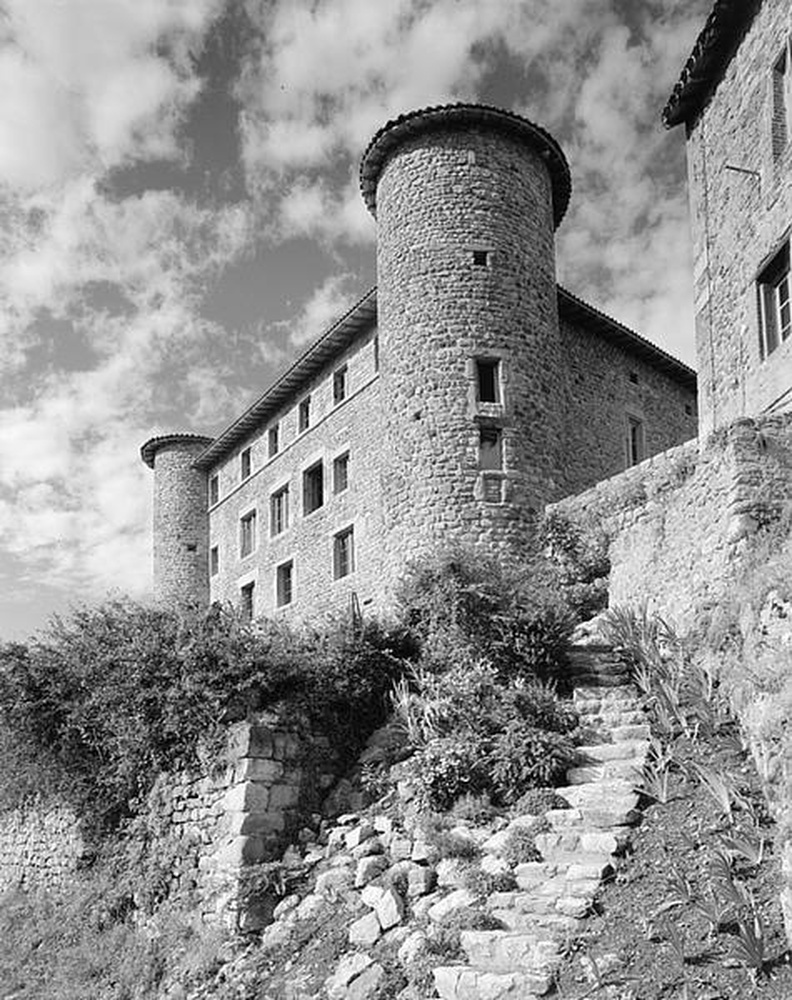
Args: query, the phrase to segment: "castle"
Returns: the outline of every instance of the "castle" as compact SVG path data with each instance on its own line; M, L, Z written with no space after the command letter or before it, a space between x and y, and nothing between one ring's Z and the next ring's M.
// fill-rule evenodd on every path
M663 114L667 125L685 122L688 133L696 270L697 345L701 378L701 413L697 414L694 372L556 284L554 233L566 210L571 188L568 161L551 135L520 116L492 107L464 104L422 109L390 121L374 136L361 161L361 193L377 221L377 285L310 347L249 409L215 439L182 433L155 437L143 444L142 457L154 470L154 574L157 599L175 605L222 600L240 604L247 614L311 614L357 602L364 609L381 607L407 561L435 547L461 539L503 554L528 539L542 510L696 435L704 436L739 417L784 407L792 395L789 354L790 62L787 0L718 0Z

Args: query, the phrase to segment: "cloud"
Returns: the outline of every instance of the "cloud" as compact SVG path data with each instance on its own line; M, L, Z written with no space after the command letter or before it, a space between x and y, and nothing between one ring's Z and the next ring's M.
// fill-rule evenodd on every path
M322 334L352 306L353 302L352 296L355 284L355 276L348 272L329 276L312 293L293 320L283 321L271 324L272 328L279 331L288 330L290 343L298 347L302 347Z

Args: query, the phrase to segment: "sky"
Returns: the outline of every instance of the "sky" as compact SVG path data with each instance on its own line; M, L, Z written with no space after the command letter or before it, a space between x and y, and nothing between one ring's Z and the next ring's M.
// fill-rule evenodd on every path
M154 434L181 430L212 435L223 429L301 351L375 282L373 225L357 189L358 159L374 132L391 117L419 107L462 99L510 108L549 129L570 161L573 183L571 207L557 234L558 278L567 288L693 366L692 284L683 132L663 130L659 115L711 6L711 0L0 0L0 402L0 640L21 639L39 630L52 614L121 594L148 601L151 589L151 471L139 461L139 444Z

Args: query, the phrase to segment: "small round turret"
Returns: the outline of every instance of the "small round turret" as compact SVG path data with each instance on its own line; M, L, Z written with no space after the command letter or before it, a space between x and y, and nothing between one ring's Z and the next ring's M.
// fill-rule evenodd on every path
M553 233L567 208L570 192L569 168L560 147L545 130L512 113L484 106L463 104L423 109L389 122L375 136L363 157L360 173L362 195L378 222L377 262L381 392L385 435L382 484L385 522L394 559L404 559L455 540L483 543L496 553L529 537L539 510L557 495L563 420L563 399Z
M194 467L195 458L211 443L211 438L190 434L172 434L151 438L141 447L141 458L154 472L153 545L154 567L154 597L159 604L176 609L207 606L209 599L207 477L205 472Z

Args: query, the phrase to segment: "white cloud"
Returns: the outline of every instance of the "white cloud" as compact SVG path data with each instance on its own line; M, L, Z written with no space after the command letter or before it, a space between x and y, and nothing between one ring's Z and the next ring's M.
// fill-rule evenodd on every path
M353 304L352 292L355 277L347 272L330 276L315 289L293 320L278 322L271 325L274 329L288 331L290 342L296 346L303 346L320 336L333 323L349 310Z

